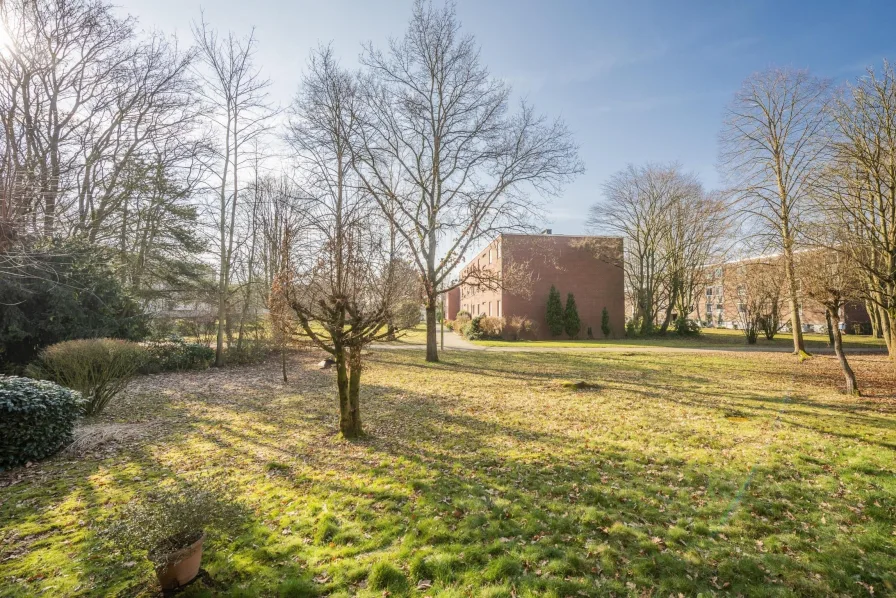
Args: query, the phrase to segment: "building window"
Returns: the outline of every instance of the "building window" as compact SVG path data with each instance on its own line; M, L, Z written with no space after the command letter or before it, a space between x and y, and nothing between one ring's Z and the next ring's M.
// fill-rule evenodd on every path
M488 263L491 264L493 263L493 250L490 248L489 247L488 254Z
M706 295L707 297L711 297L713 294L713 288L711 287L706 289Z
M490 300L488 303L488 315L490 318L493 314L492 313L492 303Z
M718 278L722 276L722 269L717 267L714 273L715 277Z
M501 300L498 300L497 303L497 317L502 317L501 304Z
M500 242L497 246L497 258L500 259L501 257L501 246Z
M706 307L706 311L708 316L711 316L713 311L713 305L711 302L707 302Z

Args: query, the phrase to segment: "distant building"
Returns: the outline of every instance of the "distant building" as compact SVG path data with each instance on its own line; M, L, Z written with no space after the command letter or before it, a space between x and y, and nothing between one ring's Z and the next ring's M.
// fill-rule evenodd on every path
M469 280L446 296L446 316L454 320L460 310L467 311L474 317L481 314L508 320L514 316L529 318L537 328L530 338L551 339L546 320L547 298L552 285L559 290L564 306L568 292L574 294L581 323L580 338L586 338L589 326L595 338L601 338L601 320L603 309L608 310L612 339L624 336L624 280L622 264L622 238L608 237L552 235L549 229L540 234L503 234L491 243L462 269L461 277ZM474 283L477 279L502 280L501 286Z
M707 266L705 272L705 283L696 293L695 305L688 317L699 322L705 327L741 328L741 321L739 314L743 308L742 291L738 287L738 270L752 265L780 263L781 255L775 254L748 258ZM827 326L824 306L809 298L799 296L800 319L804 332L826 332ZM859 302L849 302L841 309L840 318L847 333L870 333L870 319L864 305ZM780 282L782 302L780 321L782 328L790 330L791 308L786 288L786 282L782 273ZM798 281L798 295L800 286Z

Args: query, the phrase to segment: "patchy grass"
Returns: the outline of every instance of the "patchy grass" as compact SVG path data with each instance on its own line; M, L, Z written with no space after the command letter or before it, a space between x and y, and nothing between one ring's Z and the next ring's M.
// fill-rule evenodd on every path
M549 348L627 347L650 347L697 348L747 348L753 350L784 349L792 349L793 345L792 335L786 332L777 334L773 340L769 341L761 333L756 345L748 345L741 330L722 328L704 328L698 336L680 336L673 332L664 337L605 339L601 338L589 339L569 339L561 336L557 340L535 341L512 341L492 340L474 341L475 344L488 347ZM886 349L885 341L869 335L844 334L843 338L844 346L848 349ZM828 338L826 334L804 333L804 340L809 350L828 349Z
M153 573L143 554L117 554L99 536L114 509L169 477L204 471L227 476L253 514L249 528L234 537L210 537L203 566L207 573L185 595L262 596L552 596L733 595L768 596L886 595L896 593L896 385L891 364L881 355L852 358L867 398L839 396L840 374L832 357L817 357L802 364L772 354L590 353L445 353L440 364L425 364L419 351L374 351L365 370L362 412L369 438L352 444L338 438L333 373L313 369L319 355L294 356L289 384L279 383L277 360L260 366L149 376L136 379L124 400L112 404L101 423L144 424L153 432L94 446L79 459L68 455L0 475L0 595L157 596ZM560 380L598 383L600 392L569 392Z

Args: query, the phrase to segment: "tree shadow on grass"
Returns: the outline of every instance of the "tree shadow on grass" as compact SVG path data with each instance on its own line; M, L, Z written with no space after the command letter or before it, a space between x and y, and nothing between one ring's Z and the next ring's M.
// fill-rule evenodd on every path
M589 451L578 444L582 439L537 429L527 422L507 424L479 410L475 416L455 410L463 405L451 394L413 392L402 386L367 384L362 391L370 439L334 447L302 447L319 457L294 465L312 472L313 482L301 484L301 490L331 503L347 523L375 528L382 513L374 505L386 502L389 517L404 516L409 522L358 546L333 548L339 559L354 558L401 544L400 559L410 560L416 553L460 559L446 583L507 582L540 593L627 591L626 583L680 592L735 590L760 594L775 582L798 593L817 592L827 583L851 593L853 580L825 567L827 560L845 562L848 570L867 570L867 564L840 539L804 563L792 555L811 555L818 538L802 526L811 516L795 522L790 511L819 514L821 498L812 495L779 463L757 464L750 476L736 466L704 466L661 451L634 452L621 444L606 441ZM286 456L293 448L261 437L250 428L219 418L202 423L220 438L221 450L263 463L272 450ZM252 414L265 428L288 420L308 430L320 426L330 405L318 400L292 406L302 412L296 416L251 405L232 405L235 423ZM517 565L482 579L482 571L498 558ZM670 388L653 388L651 398L667 401ZM708 397L684 404L688 407L714 408ZM768 554L755 548L759 540L778 542ZM745 406L754 396L728 396L729 403ZM861 579L880 584L881 576L867 571ZM821 566L825 574L820 581L812 576ZM332 468L338 465L342 474L334 480Z

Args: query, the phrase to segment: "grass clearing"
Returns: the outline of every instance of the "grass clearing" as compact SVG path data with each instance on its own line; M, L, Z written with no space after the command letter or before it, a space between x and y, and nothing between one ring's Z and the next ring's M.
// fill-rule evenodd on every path
M279 383L277 360L256 366L140 377L98 423L144 425L152 434L128 435L94 446L80 458L64 454L41 464L0 474L0 596L155 596L157 583L143 554L116 554L98 536L112 510L167 477L205 471L227 476L254 515L248 528L234 537L210 538L203 566L207 574L183 595L278 596L544 596L741 595L766 596L888 595L896 592L896 388L892 366L882 355L851 358L866 398L839 396L840 375L834 358L821 356L800 364L779 354L547 353L449 352L439 364L424 363L421 351L374 351L364 375L362 417L370 438L352 443L338 439L333 373L315 369L317 354L292 356L290 383ZM583 390L564 388L561 381L582 380L599 386Z

